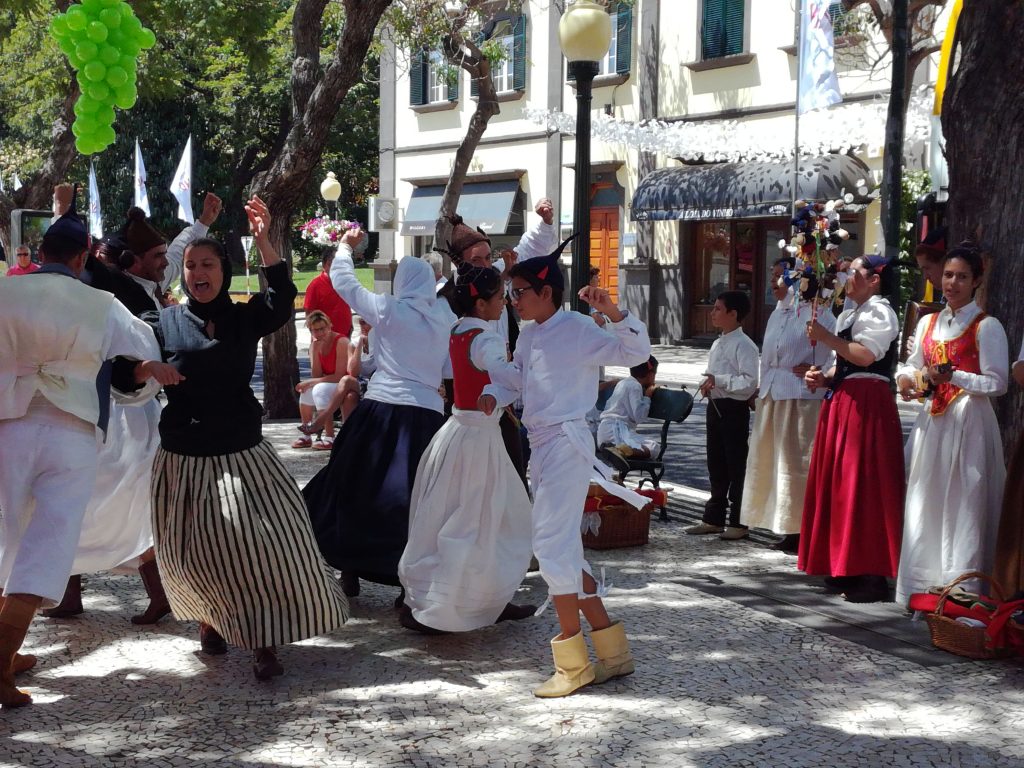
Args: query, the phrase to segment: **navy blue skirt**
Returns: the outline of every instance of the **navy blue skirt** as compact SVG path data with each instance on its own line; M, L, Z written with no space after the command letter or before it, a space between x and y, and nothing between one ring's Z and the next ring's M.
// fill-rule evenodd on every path
M410 499L419 461L430 441L444 421L443 415L430 409L414 406L394 405L364 398L343 425L335 441L329 462L302 490L319 548L330 565L376 583L399 585L397 567L407 542Z

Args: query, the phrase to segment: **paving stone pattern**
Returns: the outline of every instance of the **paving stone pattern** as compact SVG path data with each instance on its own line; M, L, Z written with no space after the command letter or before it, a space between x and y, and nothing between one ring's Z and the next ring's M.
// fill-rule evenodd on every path
M792 571L795 559L753 543L684 536L678 516L666 523L654 522L648 547L589 553L614 586L607 605L627 625L639 669L635 675L559 700L538 700L529 693L551 670L547 641L557 632L553 614L461 635L425 638L400 628L391 605L397 590L367 585L353 604L353 620L334 634L281 649L286 676L265 684L254 681L244 651L209 658L199 653L196 626L167 619L154 628L134 628L126 619L146 601L135 575L94 574L86 579L86 615L70 620L37 619L27 642L41 664L21 681L34 695L35 706L0 714L0 766L648 766L1019 766L1024 765L1024 667L1014 662L972 662L928 668L677 583L688 578ZM283 423L266 428L294 474L305 480L327 457L286 448L294 429ZM546 594L538 574L529 574L518 600L540 603ZM891 605L892 622L908 620Z

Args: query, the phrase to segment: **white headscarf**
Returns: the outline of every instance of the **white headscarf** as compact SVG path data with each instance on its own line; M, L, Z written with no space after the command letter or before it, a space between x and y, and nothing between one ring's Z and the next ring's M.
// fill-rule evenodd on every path
M436 283L433 270L429 264L420 258L408 257L400 260L395 274L394 289L394 296L402 303L427 317L431 314L432 309L436 302Z

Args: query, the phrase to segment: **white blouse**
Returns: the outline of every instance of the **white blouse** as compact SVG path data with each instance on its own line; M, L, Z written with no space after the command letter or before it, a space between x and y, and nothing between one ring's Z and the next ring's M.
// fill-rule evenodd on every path
M844 310L836 320L835 333L838 334L848 328L852 328L852 340L867 348L874 355L875 361L884 357L892 343L899 335L898 318L886 299L878 295L873 295L863 303L849 310ZM872 373L858 372L850 374L849 378L876 378L888 381L887 377Z
M792 369L797 366L814 364L824 371L828 371L835 363L834 353L822 343L812 347L806 333L806 324L812 320L814 306L809 302L795 302L791 292L786 299L778 302L767 323L760 362L760 385L759 398L770 396L776 401L799 399L823 399L824 388L811 393L801 377L793 373ZM818 306L817 321L831 333L835 328L836 320L828 306Z
M959 370L953 370L951 383L969 394L993 397L1002 395L1007 391L1009 367L1008 343L1003 327L994 317L986 316L979 325L977 338L981 373L977 374ZM948 306L938 313L932 337L938 341L947 341L962 335L981 311L973 300L955 313ZM923 341L933 315L928 315L918 321L915 332L914 350L906 362L898 368L898 376L913 378L914 372L925 367Z

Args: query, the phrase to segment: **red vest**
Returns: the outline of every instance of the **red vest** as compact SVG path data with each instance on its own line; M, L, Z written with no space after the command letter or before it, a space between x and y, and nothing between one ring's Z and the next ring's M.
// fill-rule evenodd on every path
M956 337L943 341L936 341L933 337L933 330L941 313L933 313L929 319L926 332L922 342L924 362L928 365L936 365L946 362L951 363L955 370L961 370L980 375L980 355L977 339L979 324L986 316L984 312L980 312L963 333ZM931 402L931 415L935 416L942 415L957 397L962 393L962 389L951 382L936 385Z
M485 386L491 383L487 372L477 369L473 364L470 357L470 350L472 342L484 329L474 328L461 333L451 332L449 348L453 371L454 406L461 410L477 410L477 402Z

